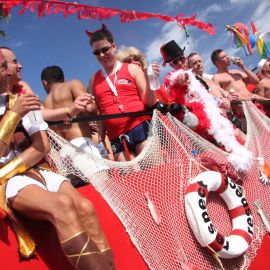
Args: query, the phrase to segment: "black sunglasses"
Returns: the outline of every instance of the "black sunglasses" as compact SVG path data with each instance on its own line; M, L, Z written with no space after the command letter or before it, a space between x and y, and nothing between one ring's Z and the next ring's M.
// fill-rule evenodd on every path
M97 56L99 56L102 52L102 54L106 54L107 53L111 50L112 46L107 46L109 47L104 47L100 49L94 50L92 53Z
M179 57L171 61L170 64L172 64L177 65L177 64L179 61L184 62L186 57L184 56L180 56L182 57Z

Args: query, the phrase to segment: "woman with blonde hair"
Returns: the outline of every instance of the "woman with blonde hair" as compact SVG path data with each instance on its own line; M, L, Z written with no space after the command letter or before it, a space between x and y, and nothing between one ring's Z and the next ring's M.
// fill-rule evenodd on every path
M135 64L141 67L145 73L147 78L148 77L147 70L147 61L145 55L138 49L134 47L128 47L122 46L116 55L117 60L124 63L130 63ZM157 89L153 89L156 98L156 102L161 101L167 103L169 103L169 99L168 94L164 87L162 86L161 86ZM151 65L151 69L152 68L154 73L159 75L160 71L159 66L159 64L155 62L154 61Z
M141 51L136 48L131 46L132 47L121 47L119 51L116 55L117 60L118 60L121 62L128 63L132 63L138 65L144 70L148 69L147 68L147 61L145 56Z

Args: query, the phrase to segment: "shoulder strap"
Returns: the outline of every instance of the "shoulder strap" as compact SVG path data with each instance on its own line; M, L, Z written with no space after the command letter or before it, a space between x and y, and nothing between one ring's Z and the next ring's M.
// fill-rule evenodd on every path
M197 75L195 75L196 78L199 82L200 80L200 83L204 86L207 91L209 91L209 87L207 83L206 83L204 79Z

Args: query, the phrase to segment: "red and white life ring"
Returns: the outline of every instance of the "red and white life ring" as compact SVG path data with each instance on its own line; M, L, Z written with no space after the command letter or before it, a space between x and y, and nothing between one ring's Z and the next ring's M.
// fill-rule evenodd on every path
M253 217L247 201L241 189L228 177L218 172L212 171L206 171L195 177L187 188L185 198L185 209L188 221L197 240L202 247L207 247L216 253L220 258L232 258L240 256L247 251L251 243L253 234ZM210 191L218 193L225 202L229 210L229 213L232 220L232 230L229 236L222 236L213 225L207 211L207 198Z

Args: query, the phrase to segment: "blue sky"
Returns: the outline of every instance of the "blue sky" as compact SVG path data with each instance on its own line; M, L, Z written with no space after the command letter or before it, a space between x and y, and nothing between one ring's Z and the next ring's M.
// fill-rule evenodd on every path
M118 16L104 21L113 34L118 47L122 45L129 46L135 46L144 52L149 60L155 60L162 63L159 48L164 42L175 39L181 47L185 46L187 54L194 51L198 52L202 55L205 62L205 68L208 73L214 73L215 69L211 63L210 56L213 49L223 48L231 55L241 56L248 67L253 68L260 59L256 48L253 56L245 56L243 49L234 49L231 37L225 30L225 25L242 22L250 26L250 20L254 21L257 27L263 32L270 31L270 0L225 0L221 1L195 0L119 0L77 0L78 3L121 9L158 13L173 16L183 12L185 17L197 14L197 18L203 21L212 23L216 30L216 35L210 36L205 32L194 27L189 27L190 38L186 40L184 32L174 23L167 23L154 19L125 23L121 23ZM100 28L102 21L94 20L78 20L76 15L70 15L65 19L62 14L46 16L42 18L37 17L37 12L33 13L27 10L23 15L18 15L19 7L12 11L11 17L8 23L2 23L1 27L7 32L7 38L1 41L2 45L12 48L17 55L18 59L23 66L23 78L43 100L45 92L40 81L41 70L48 65L58 65L62 67L65 73L66 79L79 79L87 86L90 76L100 67L92 53L85 32L85 28L91 31ZM162 69L162 77L168 70ZM70 0L64 2L75 2Z

